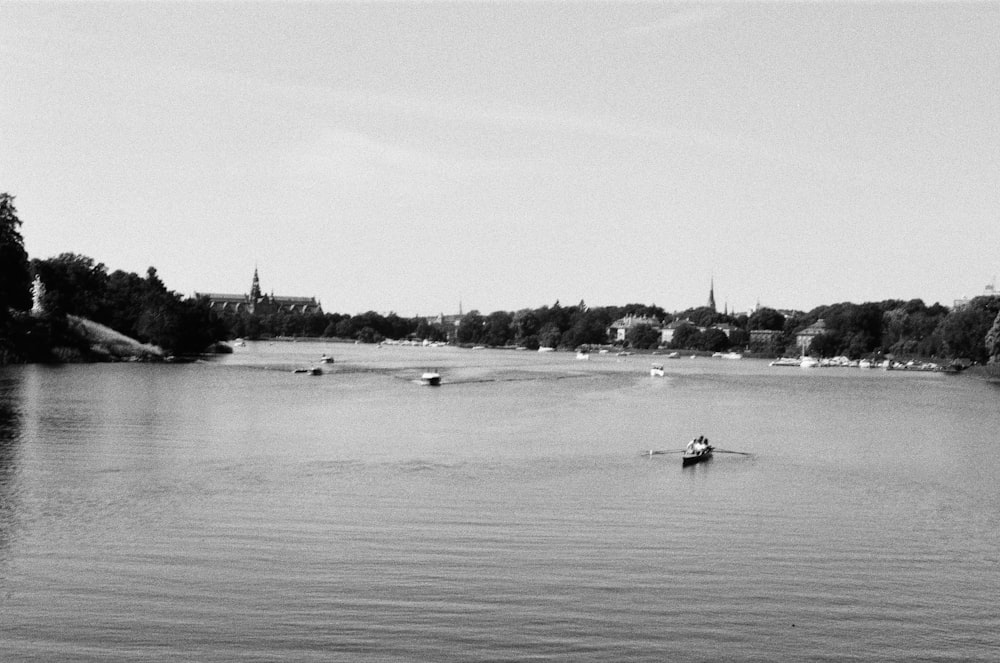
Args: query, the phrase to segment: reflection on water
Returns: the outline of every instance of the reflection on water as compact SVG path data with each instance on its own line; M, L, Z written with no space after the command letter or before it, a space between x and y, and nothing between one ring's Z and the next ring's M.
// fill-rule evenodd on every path
M677 361L666 378L649 378L647 361L530 353L332 346L337 360L321 377L291 373L331 349L319 344L255 344L211 364L0 368L0 595L4 600L0 660L305 660L468 661L536 659L576 661L747 660L993 660L1000 629L995 609L1000 521L997 393L981 383L937 375L778 371L761 362ZM678 448L697 433L750 456L724 455L684 470L677 455L642 456L645 450ZM440 369L446 384L431 390L411 383L428 365Z
M9 547L16 526L17 500L17 482L19 446L21 435L20 392L22 381L13 377L0 375L0 560L4 557Z

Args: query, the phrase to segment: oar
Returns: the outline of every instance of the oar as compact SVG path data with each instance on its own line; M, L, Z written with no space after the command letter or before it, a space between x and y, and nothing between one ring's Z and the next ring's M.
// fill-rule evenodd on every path
M742 452L725 450L717 448L713 448L713 452L734 454L751 456L753 454L746 452Z
M640 455L647 455L651 456L654 455L658 455L678 453L683 453L685 452L684 448L679 450L653 450L645 451Z

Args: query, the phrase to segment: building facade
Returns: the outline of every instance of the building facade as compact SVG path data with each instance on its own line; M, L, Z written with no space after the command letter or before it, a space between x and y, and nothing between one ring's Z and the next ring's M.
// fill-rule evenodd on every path
M809 349L814 338L823 334L827 333L826 323L823 319L819 319L813 324L806 328L796 332L796 344L803 355L808 353Z
M608 331L609 336L616 341L624 341L629 330L635 327L642 325L648 326L659 332L661 328L661 322L654 318L643 316L635 316L629 315L613 322Z
M253 276L251 289L249 294L225 294L196 292L194 296L208 298L212 310L221 314L235 314L244 313L254 315L267 315L275 313L301 313L306 314L323 313L321 305L314 297L288 296L277 296L262 293L257 269L255 268Z

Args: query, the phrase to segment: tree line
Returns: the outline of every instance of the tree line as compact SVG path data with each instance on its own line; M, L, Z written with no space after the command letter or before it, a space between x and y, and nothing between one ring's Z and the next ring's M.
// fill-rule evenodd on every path
M964 359L982 363L1000 356L1000 297L978 297L962 307L927 306L919 299L856 304L848 302L818 307L807 312L761 308L748 315L721 313L707 306L670 313L655 305L631 304L620 306L554 305L485 314L476 311L443 321L420 316L406 317L369 311L354 315L335 313L216 313L205 298L185 297L168 289L152 266L142 275L108 268L88 257L68 252L52 258L28 260L12 195L0 193L0 362L52 360L52 348L77 342L67 328L66 315L86 317L142 342L156 345L173 354L200 353L219 340L239 338L320 337L375 343L390 339L415 339L475 346L575 348L613 344L639 349L661 347L660 326L674 325L668 348L709 351L736 349L772 356L798 352L795 333L823 319L826 331L813 339L809 353L820 356L846 355L852 358L879 354ZM621 342L611 336L612 323L627 316L656 322L630 326ZM30 315L32 281L37 277L44 286L41 315Z

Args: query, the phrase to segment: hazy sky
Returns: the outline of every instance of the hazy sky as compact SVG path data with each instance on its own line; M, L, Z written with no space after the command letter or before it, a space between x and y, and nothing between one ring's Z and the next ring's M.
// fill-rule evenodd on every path
M69 250L140 275L152 264L171 289L247 293L255 264L266 292L319 297L328 312L395 311L403 315L482 311L564 304L654 303L672 311L705 304L713 276L718 305L744 310L756 304L805 309L834 302L922 298L929 304L981 293L1000 270L1000 3L520 3L13 3L0 1L0 190L15 195L28 254L43 259Z

